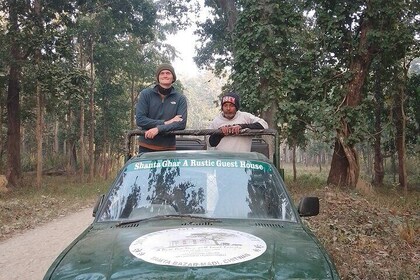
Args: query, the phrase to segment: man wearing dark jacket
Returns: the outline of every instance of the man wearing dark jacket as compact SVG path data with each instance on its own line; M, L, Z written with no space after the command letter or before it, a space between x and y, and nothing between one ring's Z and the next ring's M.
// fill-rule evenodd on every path
M145 152L171 150L175 150L176 146L176 140L174 135L161 135L162 132L166 132L185 129L187 120L187 101L184 95L177 91L172 85L176 80L176 75L173 67L169 64L164 63L158 66L156 73L156 77L158 84L152 88L147 88L141 91L138 98L138 102L136 106L136 123L139 128L146 131L144 136L139 136L139 152Z

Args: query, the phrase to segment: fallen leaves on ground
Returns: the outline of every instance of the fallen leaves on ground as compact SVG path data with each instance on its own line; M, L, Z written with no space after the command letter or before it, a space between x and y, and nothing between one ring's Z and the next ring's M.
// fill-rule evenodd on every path
M319 197L321 210L318 216L305 219L305 223L317 236L332 256L342 279L420 279L420 230L419 209L401 211L395 208L390 209L383 205L370 202L375 200L374 194L367 196L352 192L327 188L315 190L315 195ZM300 194L294 192L294 196Z
M320 198L321 211L318 216L305 218L304 222L318 237L332 257L336 265L342 279L365 279L369 280L380 279L409 279L420 280L420 234L419 203L420 195L418 191L414 193L416 204L412 207L402 207L382 205L380 200L376 199L375 194L365 195L355 192L326 187L315 190L295 187L289 188L296 201L303 196L308 196L308 192ZM29 229L87 205L93 205L93 201L69 201L47 196L43 196L29 200L15 199L0 200L0 241L8 238L19 232Z
M45 196L38 196L38 197L27 199L12 198L7 200L0 200L0 241L4 240L24 231L35 228L35 227L59 217L63 216L72 211L86 207L86 201L75 201L61 200L55 197Z

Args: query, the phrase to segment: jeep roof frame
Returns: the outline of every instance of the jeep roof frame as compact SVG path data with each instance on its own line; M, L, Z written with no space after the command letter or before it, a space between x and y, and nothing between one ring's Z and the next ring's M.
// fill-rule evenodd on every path
M273 159L270 158L273 162L276 168L280 170L280 163L279 136L277 131L273 129L242 129L239 134L243 136L261 136L266 135L274 137L274 144L272 145L268 144L269 148L274 146L274 155L270 150L270 155L273 155ZM221 130L215 129L188 129L184 130L180 130L162 133L163 135L196 136L208 136L216 134L222 134ZM135 136L145 135L145 130L136 129L127 131L126 138L126 160L128 160L133 154L131 150L132 144L131 138Z

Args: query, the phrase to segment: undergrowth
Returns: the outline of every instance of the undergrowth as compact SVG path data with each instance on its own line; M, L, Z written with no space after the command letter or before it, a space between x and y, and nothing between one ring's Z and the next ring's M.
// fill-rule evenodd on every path
M304 223L315 233L332 257L336 265L342 279L420 279L420 227L420 193L419 188L413 188L406 194L400 189L392 185L376 188L367 183L355 189L339 188L327 185L327 173L313 172L297 176L297 180L293 182L292 169L285 169L285 179L289 192L296 204L303 196L316 196L320 198L320 212L318 216L305 218Z
M55 218L65 215L70 212L74 212L87 207L93 207L96 200L99 195L106 192L112 181L97 180L92 183L80 183L78 177L56 176L44 178L43 186L39 188L34 185L34 181L28 177L22 179L20 187L6 193L0 193L0 241L10 237L16 233L31 229L40 224L48 222Z

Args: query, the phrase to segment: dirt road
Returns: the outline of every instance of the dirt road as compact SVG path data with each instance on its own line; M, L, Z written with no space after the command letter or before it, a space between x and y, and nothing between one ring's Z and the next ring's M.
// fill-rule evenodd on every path
M61 251L68 245L93 221L91 207L61 218L19 235L0 243L0 280L33 280L42 279L45 273L51 264Z

